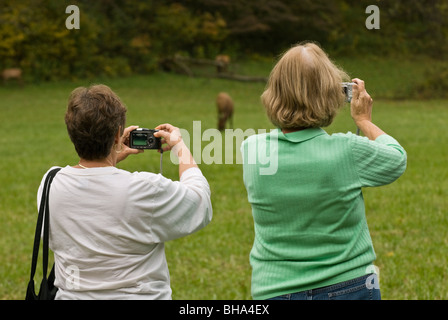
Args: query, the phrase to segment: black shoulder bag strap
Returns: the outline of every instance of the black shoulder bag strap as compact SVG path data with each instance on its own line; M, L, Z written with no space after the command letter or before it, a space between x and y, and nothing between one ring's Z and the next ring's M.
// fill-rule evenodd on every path
M33 252L32 259L30 279L28 285L25 300L54 300L57 290L54 286L54 265L47 279L47 275L49 248L49 192L51 183L54 177L61 168L55 168L48 173L45 181L41 199L35 233ZM34 279L38 258L42 229L42 224L44 228L43 233L43 276L38 294L35 293Z

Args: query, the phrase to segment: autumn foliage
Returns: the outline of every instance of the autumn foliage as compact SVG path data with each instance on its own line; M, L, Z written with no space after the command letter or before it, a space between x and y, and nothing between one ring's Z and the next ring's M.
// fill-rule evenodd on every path
M198 58L213 58L220 54L230 55L233 59L255 55L277 55L295 43L304 40L316 40L332 53L347 54L375 52L381 54L400 52L412 54L429 54L439 58L448 53L448 46L445 35L448 34L447 6L444 0L429 0L424 2L416 0L375 1L357 0L281 0L271 1L249 0L126 0L75 0L71 1L51 0L0 0L0 70L11 68L20 68L27 79L39 81L105 76L120 76L138 73L148 73L158 68L161 59L178 54ZM372 31L364 26L366 18L365 8L372 3L378 5L381 11L381 29ZM68 5L77 5L80 11L80 30L70 30L64 25L68 15L64 12Z

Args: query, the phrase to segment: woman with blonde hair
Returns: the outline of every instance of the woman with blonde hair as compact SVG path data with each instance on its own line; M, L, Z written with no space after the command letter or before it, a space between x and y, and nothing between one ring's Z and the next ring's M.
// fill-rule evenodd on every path
M252 208L255 230L255 239L250 255L252 270L252 294L254 299L381 299L377 276L373 274L375 254L366 219L362 188L386 185L398 179L406 169L406 152L395 139L388 135L373 123L371 118L373 101L365 89L364 81L354 78L351 112L353 120L366 137L350 133L329 135L322 128L330 125L346 99L340 84L348 77L345 72L333 64L324 51L315 43L303 43L293 47L284 54L272 70L267 86L261 98L269 118L278 129L266 134L250 136L242 145L244 182ZM260 174L264 164L251 154L251 150L263 153L267 144L278 159L278 168L274 174Z

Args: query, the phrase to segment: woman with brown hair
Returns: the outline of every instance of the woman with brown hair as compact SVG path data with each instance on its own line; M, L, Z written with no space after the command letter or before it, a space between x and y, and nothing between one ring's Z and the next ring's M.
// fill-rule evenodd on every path
M54 253L55 267L55 286L59 289L55 299L171 299L170 279L164 249L164 242L188 235L204 227L211 221L212 211L209 186L182 139L179 129L169 124L160 125L155 136L162 138L165 151L173 149L179 157L179 181L173 181L158 174L147 172L130 172L116 168L116 164L130 155L142 152L129 147L129 134L137 126L125 127L126 117L126 107L109 87L102 85L95 85L88 88L76 88L70 96L65 119L68 132L80 159L76 165L63 167L53 180L50 191L50 247ZM38 200L42 193L45 175L38 191Z
M269 118L278 129L266 134L250 136L242 145L244 181L252 208L255 230L255 239L250 255L252 269L252 295L256 299L380 299L378 280L372 272L375 255L366 220L362 188L389 184L398 178L406 169L406 152L395 139L385 133L373 123L371 117L373 101L365 89L364 82L359 79L354 79L351 113L353 120L366 137L362 137L351 133L328 135L322 128L331 124L339 108L343 106L345 99L341 84L347 77L344 71L334 65L322 49L314 43L303 43L293 47L284 54L272 70L267 86L261 98ZM273 156L277 157L278 170L269 174L263 174L263 154L267 149L267 144Z

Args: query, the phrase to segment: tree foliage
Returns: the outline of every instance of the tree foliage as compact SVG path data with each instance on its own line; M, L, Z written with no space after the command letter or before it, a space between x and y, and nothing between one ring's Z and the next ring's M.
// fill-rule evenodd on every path
M340 0L331 1L319 0L126 0L26 0L22 1L0 0L0 69L19 66L31 79L48 80L99 76L116 76L154 71L161 59L179 53L199 58L212 58L221 52L237 57L253 54L266 55L278 54L293 44L305 40L316 41L333 53L348 54L372 53L377 54L403 53L410 54L427 54L441 59L448 51L447 37L448 33L448 3L444 0L396 0L392 1ZM369 4L377 4L381 13L381 30L368 30L365 26L366 15L365 10ZM80 30L69 30L65 27L66 7L72 4L80 8Z

